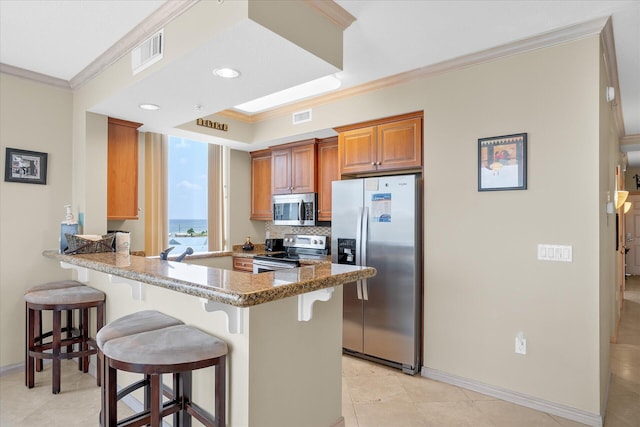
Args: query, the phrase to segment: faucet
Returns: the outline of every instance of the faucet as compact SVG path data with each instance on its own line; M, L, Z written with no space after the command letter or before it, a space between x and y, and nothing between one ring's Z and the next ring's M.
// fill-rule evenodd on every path
M168 256L169 252L170 252L175 248L173 247L169 247L160 253L160 259L163 260L168 260Z
M193 249L191 247L187 247L187 249L175 259L175 262L181 262L186 256L194 253Z

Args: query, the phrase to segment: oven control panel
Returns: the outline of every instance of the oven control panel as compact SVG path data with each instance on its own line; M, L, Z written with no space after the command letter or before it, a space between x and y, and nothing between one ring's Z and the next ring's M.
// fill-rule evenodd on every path
M327 243L328 239L327 236L317 235L307 235L285 234L283 243L285 247L291 247L313 249L318 249L323 250L327 248Z

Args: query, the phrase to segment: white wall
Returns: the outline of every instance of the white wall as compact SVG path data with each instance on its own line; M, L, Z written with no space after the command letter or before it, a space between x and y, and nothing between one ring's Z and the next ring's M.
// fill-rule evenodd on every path
M24 292L27 288L46 281L57 280L71 277L70 273L59 268L52 269L49 262L41 255L42 250L58 248L60 225L65 213L64 205L71 203L71 178L72 162L71 151L72 123L71 119L72 103L71 92L0 73L0 127L1 163L4 171L6 147L43 152L48 152L47 185L39 185L0 181L0 368L24 362Z

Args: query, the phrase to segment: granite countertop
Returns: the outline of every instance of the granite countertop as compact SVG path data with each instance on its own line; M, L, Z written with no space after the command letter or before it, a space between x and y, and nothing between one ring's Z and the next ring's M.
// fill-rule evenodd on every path
M68 255L61 254L56 250L43 251L44 256L58 261L113 275L238 307L249 307L359 280L372 277L376 274L375 268L336 264L328 262L302 266L298 268L274 271L257 274L249 274L235 271L143 257L123 255L112 252L88 254Z

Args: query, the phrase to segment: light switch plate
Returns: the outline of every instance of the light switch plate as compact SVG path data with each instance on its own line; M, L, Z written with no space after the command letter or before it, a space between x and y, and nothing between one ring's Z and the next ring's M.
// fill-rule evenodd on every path
M548 261L565 262L572 262L572 245L562 245L542 244L538 244L537 257L538 260Z

